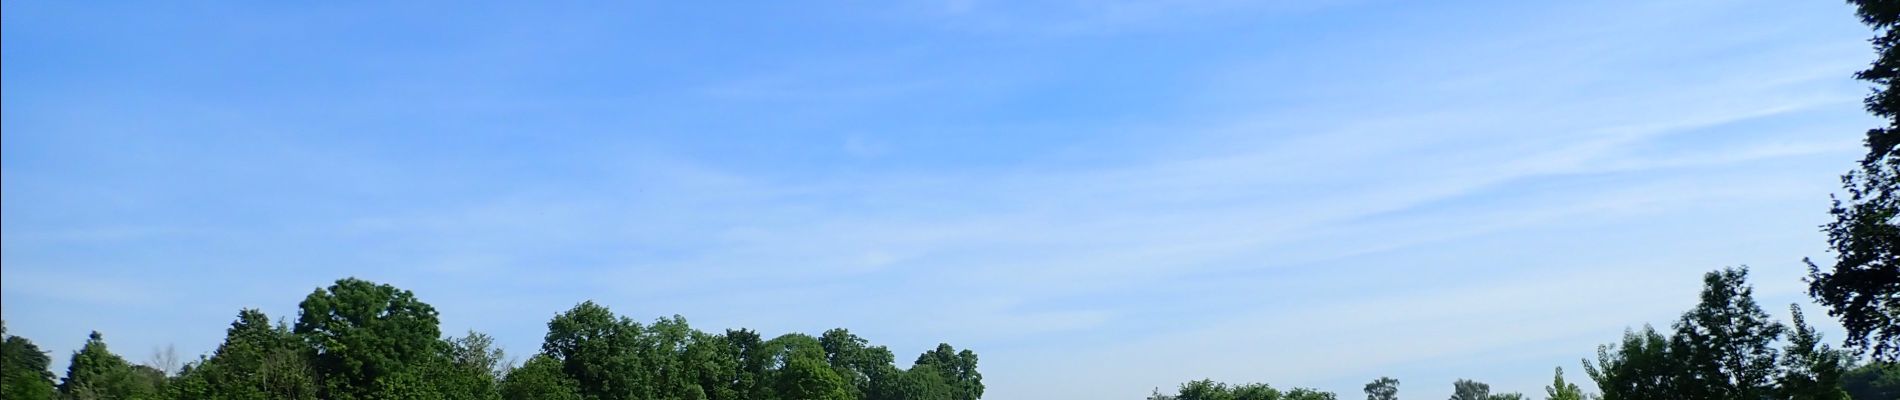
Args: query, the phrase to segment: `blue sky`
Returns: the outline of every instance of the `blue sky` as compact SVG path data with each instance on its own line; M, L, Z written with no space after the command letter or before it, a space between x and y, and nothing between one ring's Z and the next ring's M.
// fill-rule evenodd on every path
M8 329L53 351L57 369L93 329L135 361L168 343L191 357L213 349L240 307L291 319L302 295L339 277L356 276L409 288L441 311L444 332L486 331L516 356L535 352L549 317L589 298L641 320L680 313L701 330L748 327L774 334L846 327L909 358L941 341L978 351L990 400L1143 398L1151 389L1197 378L1320 387L1354 399L1363 383L1383 375L1400 378L1404 398L1444 397L1458 377L1540 397L1556 365L1584 381L1578 361L1631 325L1666 324L1694 302L1701 272L1750 264L1761 302L1778 315L1797 302L1830 333L1839 329L1801 295L1802 257L1829 258L1818 228L1839 175L1860 155L1859 133L1877 123L1858 107L1866 88L1850 74L1871 59L1866 31L1840 2L1734 1L1474 2L1331 1L995 2L975 0L742 4L701 2L305 4L7 1L0 15L4 143L0 148L0 296Z

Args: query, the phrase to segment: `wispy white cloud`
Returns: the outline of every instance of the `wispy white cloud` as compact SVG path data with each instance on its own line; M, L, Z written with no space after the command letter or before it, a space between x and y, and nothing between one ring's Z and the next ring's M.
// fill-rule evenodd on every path
M1266 37L1277 31L1230 27L1310 14L1323 21L1394 4L1212 2L1015 4L955 1L910 24L954 31L950 45L978 47L976 63L926 45L853 51L823 50L666 86L678 101L596 126L573 124L596 135L587 143L534 154L534 140L558 141L559 134L508 136L464 159L432 159L375 145L287 139L212 172L283 158L296 161L294 193L320 198L295 210L233 203L219 212L253 211L256 224L211 224L219 229L52 227L7 221L8 304L176 305L193 296L213 297L174 319L217 328L240 306L293 302L303 290L337 274L369 277L414 289L444 311L445 330L484 329L517 353L534 351L547 316L584 299L597 299L636 319L681 313L705 329L746 326L772 333L845 326L903 353L946 341L981 352L992 398L1134 398L1151 388L1202 377L1352 391L1355 383L1383 374L1406 375L1409 396L1440 391L1451 377L1544 379L1548 363L1569 366L1626 326L1663 321L1691 302L1699 272L1740 263L1760 264L1764 304L1799 298L1797 272L1780 267L1819 247L1812 227L1838 165L1855 150L1860 90L1846 78L1861 57L1860 40L1823 29L1771 29L1745 5L1695 1L1608 6L1518 5L1521 21L1433 8L1453 21L1388 19L1416 24L1340 29L1320 47L1292 43L1252 50L1197 49L1226 55L1168 68L1170 90L1128 94L1106 81L1049 89L1036 80L1103 71L1100 62L1135 62L1145 54L1011 65L996 54L1026 58L1123 33L1187 34L1198 29ZM114 270L59 259L145 244L126 264L171 259L234 289L170 294L197 286L135 283L164 273L89 280ZM753 143L667 143L651 130L796 146L800 150L739 152ZM1022 147L1005 160L943 161L953 142L980 149ZM1111 128L1034 114L1067 106L1128 124ZM556 131L592 113L559 113L499 130ZM1134 96L1131 116L1089 111L1090 99ZM9 217L20 215L18 158L8 155ZM1006 134L1027 130L1075 131L1031 147ZM386 145L407 150L481 146L458 139ZM283 113L233 121L229 127L263 130ZM501 107L499 120L535 117L534 108ZM198 190L222 189L239 195L257 189L193 181ZM1130 69L1107 69L1123 80L1165 79ZM1826 13L1783 5L1791 19ZM981 42L997 36L1028 39L1028 45ZM1536 365L1531 375L1497 365ZM1504 388L1536 382L1492 381Z

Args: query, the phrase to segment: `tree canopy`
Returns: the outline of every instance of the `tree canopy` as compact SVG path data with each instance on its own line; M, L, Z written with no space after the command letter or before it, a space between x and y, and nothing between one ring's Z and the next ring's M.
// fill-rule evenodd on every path
M1864 102L1867 111L1885 121L1883 125L1867 131L1863 140L1867 151L1857 167L1840 178L1846 197L1835 197L1830 212L1835 219L1822 227L1835 258L1832 265L1824 267L1809 261L1809 293L1840 320L1847 332L1846 343L1849 347L1872 352L1876 358L1892 361L1900 357L1900 194L1895 193L1900 187L1900 85L1900 47L1900 0L1850 0L1856 7L1862 22L1875 30L1875 37L1870 40L1878 56L1867 69L1857 72L1856 77L1875 86Z
M456 337L441 336L436 310L407 290L348 277L313 292L302 301L296 324L273 323L261 310L240 309L217 348L208 355L185 364L177 373L131 363L107 348L104 335L95 331L73 357L63 378L55 385L48 356L25 338L8 335L0 322L0 400L178 399L205 400L385 399L666 400L976 400L983 389L975 352L943 344L919 355L911 369L898 368L890 351L841 328L826 331L820 338L794 332L763 341L757 332L740 328L711 334L691 328L679 315L642 325L589 300L551 318L540 351L514 366L489 335L471 331Z

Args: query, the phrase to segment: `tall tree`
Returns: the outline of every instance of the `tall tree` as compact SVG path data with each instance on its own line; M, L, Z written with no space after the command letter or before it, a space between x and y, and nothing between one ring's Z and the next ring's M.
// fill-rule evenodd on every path
M1671 350L1682 363L1682 377L1677 391L1692 399L1756 399L1768 396L1774 391L1773 380L1777 373L1778 348L1771 346L1782 334L1786 327L1771 319L1754 301L1751 288L1746 281L1747 271L1745 267L1724 269L1707 273L1698 305L1684 314L1676 324L1676 334L1671 340Z
M758 332L745 329L727 330L723 336L728 344L737 355L738 370L733 385L733 390L737 397L743 399L758 399L763 397L763 388L767 371L773 359L765 352L763 338Z
M1900 0L1848 0L1855 5L1861 21L1877 32L1871 42L1878 55L1868 69L1858 72L1855 76L1874 85L1874 92L1865 99L1865 109L1886 121L1882 126L1868 130L1863 141L1868 150L1857 167L1840 178L1847 198L1835 197L1830 211L1835 220L1823 226L1835 258L1834 265L1824 268L1810 261L1809 293L1830 310L1829 314L1839 318L1847 332L1846 343L1849 347L1873 353L1875 358L1892 361L1900 358L1900 194L1895 193L1900 187L1900 85L1900 45Z
M819 357L799 357L789 358L777 375L778 398L785 400L852 400L851 387L849 383Z
M690 341L682 357L683 362L695 384L708 400L728 400L741 399L735 383L739 380L740 362L737 349L725 337L693 330Z
M95 331L91 333L87 342L73 356L68 366L68 370L59 387L61 397L74 400L88 400L99 399L126 400L159 399L162 373L150 368L138 368L131 365L120 356L111 352L107 347L101 334Z
M1789 337L1788 344L1782 359L1783 375L1778 382L1783 398L1794 400L1849 400L1848 393L1841 388L1842 379L1851 357L1824 344L1820 334L1805 322L1804 316L1798 305L1790 304L1793 330Z
M25 338L6 334L4 322L0 322L0 364L0 399L13 400L50 400L56 397L57 393L53 382L54 376L48 368L51 360L47 353Z
M439 388L437 392L451 399L499 399L498 384L504 372L501 364L506 353L494 346L492 337L471 330L465 336L447 339L441 347L444 351L443 356L431 364L427 376L433 377L431 382Z
M423 397L438 396L430 376L432 363L440 362L442 352L437 313L433 307L417 299L412 292L355 278L345 278L328 287L315 290L300 305L301 311L294 330L314 352L314 367L321 381L320 390L322 397L341 400L419 396Z
M1282 400L1285 396L1282 392L1264 383L1250 383L1233 386L1230 391L1234 400Z
M933 365L919 365L907 370L894 370L889 372L885 379L874 382L872 391L867 397L874 400L954 400L958 391L944 379L944 375Z
M1367 395L1367 400L1397 400L1398 396L1399 380L1388 377L1382 377L1365 385L1364 391Z
M1155 390L1148 400L1337 400L1336 394L1309 388L1297 388L1284 392L1264 383L1254 383L1231 385L1214 381L1209 378L1180 384L1174 394L1165 394Z
M1489 385L1481 382L1463 379L1459 379L1454 382L1454 391L1450 398L1452 400L1487 400L1491 397Z
M933 366L956 391L955 400L975 400L981 398L985 388L982 382L982 376L977 370L977 354L967 349L959 351L948 344L940 344L937 348L920 355L913 366L924 365Z
M227 330L225 339L208 358L186 365L170 391L171 397L178 399L260 400L269 399L299 400L316 398L317 383L302 341L281 324L273 327L265 314L255 309L243 309Z
M1598 348L1598 362L1593 364L1588 360L1583 361L1586 372L1598 386L1598 391L1603 400L1635 400L1652 398L1660 394L1678 393L1680 368L1670 348L1669 341L1646 324L1641 331L1626 330L1619 346L1605 345Z
M1333 393L1310 388L1296 388L1287 392L1284 397L1284 400L1337 400L1337 396Z
M704 388L699 387L689 368L684 363L684 352L691 343L693 330L682 316L675 315L669 318L660 318L649 324L639 337L638 358L641 362L640 370L647 371L650 379L643 397L658 399L703 399L707 397Z
M843 328L836 328L824 332L819 338L820 345L824 349L826 361L847 381L851 383L855 392L861 397L870 392L874 381L887 378L883 376L894 370L890 366L894 361L894 354L883 346L871 346L868 341Z
M513 400L579 400L584 399L579 392L580 384L564 372L562 362L548 355L535 355L520 366L509 371L500 384L501 398Z
M505 374L503 362L506 356L505 352L494 345L494 337L471 330L465 336L450 339L447 348L449 361L458 368L474 373L484 374L490 377L495 381L499 381Z
M1585 399L1582 389L1576 384L1566 382L1562 367L1556 367L1552 385L1546 387L1547 396L1547 400L1583 400Z
M543 352L562 362L564 372L578 383L580 395L591 400L632 400L646 385L648 373L640 369L639 351L641 326L630 319L617 316L605 307L588 300L550 320L542 348Z
M1180 386L1178 394L1174 396L1174 400L1235 400L1230 390L1226 384L1205 379L1184 383Z

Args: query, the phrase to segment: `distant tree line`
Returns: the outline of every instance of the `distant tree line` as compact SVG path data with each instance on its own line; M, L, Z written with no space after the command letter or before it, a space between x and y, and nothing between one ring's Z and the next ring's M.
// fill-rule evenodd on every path
M894 353L840 328L816 336L794 333L766 339L753 330L739 329L714 334L693 329L679 315L642 325L589 300L551 319L540 352L514 366L488 335L474 332L446 338L440 333L436 310L406 290L353 278L340 280L305 297L295 324L275 323L257 309L242 310L226 332L225 340L210 354L174 370L132 363L108 349L104 336L96 331L72 357L65 374L55 382L48 355L26 339L6 334L0 359L0 399L253 400L329 399L334 400L517 399L532 400L978 400L985 390L974 352L943 344L918 356L908 369L896 367Z
M1821 335L1806 323L1799 308L1791 305L1792 321L1787 325L1773 320L1755 303L1745 268L1729 268L1706 274L1699 304L1676 320L1672 334L1665 336L1649 326L1625 332L1621 342L1598 347L1596 361L1582 360L1583 368L1596 385L1596 393L1587 393L1577 385L1566 381L1561 366L1555 370L1553 382L1545 388L1547 400L1900 400L1900 365L1884 361L1857 363L1853 352L1824 345ZM1336 400L1336 394L1303 388L1282 392L1264 384L1228 385L1207 380L1182 383L1174 394L1153 393L1148 400ZM1526 400L1521 393L1492 393L1488 384L1460 378L1453 383L1453 394L1448 400ZM1399 380L1383 376L1364 386L1367 400L1398 400Z

